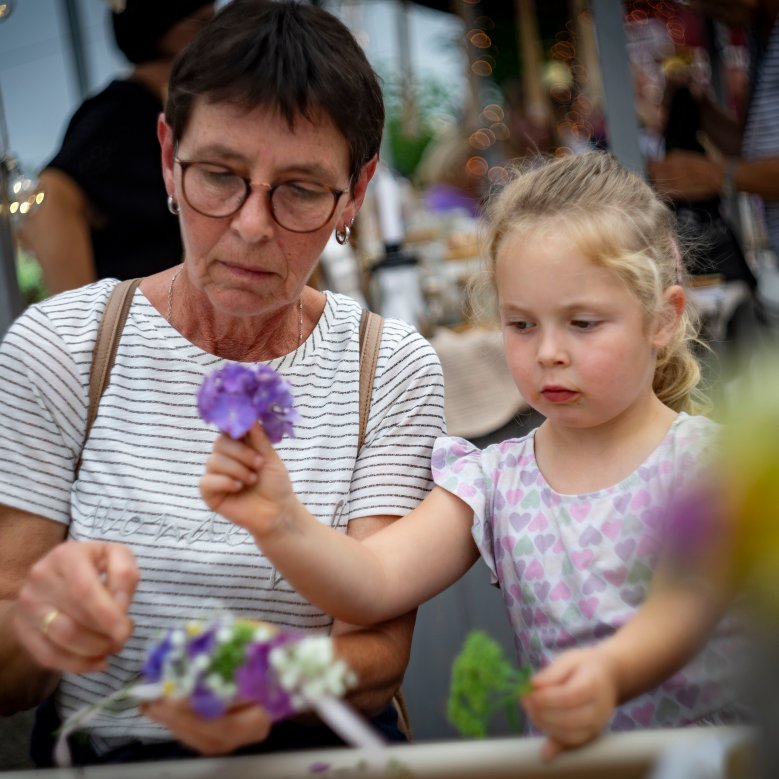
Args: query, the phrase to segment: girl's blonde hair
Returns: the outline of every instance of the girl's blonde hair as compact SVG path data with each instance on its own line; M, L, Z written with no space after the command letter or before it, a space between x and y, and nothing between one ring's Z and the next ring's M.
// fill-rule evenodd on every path
M489 204L487 209L486 248L489 282L494 288L496 256L505 238L532 234L535 239L540 233L565 234L588 259L615 272L639 301L649 318L660 316L664 305L663 294L668 287L683 283L685 277L674 215L642 178L626 169L607 153L589 152L584 154L562 157L539 166L532 162L516 172L512 179ZM672 340L658 352L653 388L658 398L675 411L698 412L709 405L700 387L701 368L691 349L697 343L698 320L688 301Z

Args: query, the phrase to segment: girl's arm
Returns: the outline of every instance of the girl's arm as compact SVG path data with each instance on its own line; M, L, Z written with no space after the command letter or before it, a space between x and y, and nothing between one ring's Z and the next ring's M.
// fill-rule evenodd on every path
M441 488L435 488L418 508L362 543L318 522L295 495L285 467L259 426L252 428L245 441L235 441L224 435L217 437L200 490L208 506L249 531L260 548L289 583L309 601L337 619L354 624L373 624L404 614L441 591L465 573L479 555L471 536L472 510L463 501Z
M708 577L681 579L679 570L664 564L656 571L648 598L632 619L612 636L595 646L566 652L532 679L533 691L522 700L533 723L550 737L543 749L544 756L550 758L565 748L581 745L595 738L607 724L615 706L656 686L679 670L696 654L722 615L727 601L723 588L715 588Z

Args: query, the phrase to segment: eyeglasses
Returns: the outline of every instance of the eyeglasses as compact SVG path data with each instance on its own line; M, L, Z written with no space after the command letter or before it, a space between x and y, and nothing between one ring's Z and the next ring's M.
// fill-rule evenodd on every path
M272 217L281 227L292 232L303 233L315 232L325 226L334 213L339 200L346 191L315 182L290 180L274 184L255 184L231 170L211 163L180 159L176 156L175 161L180 165L182 173L182 187L184 199L192 209L207 217L222 218L230 216L238 212L249 197L254 188L266 188Z

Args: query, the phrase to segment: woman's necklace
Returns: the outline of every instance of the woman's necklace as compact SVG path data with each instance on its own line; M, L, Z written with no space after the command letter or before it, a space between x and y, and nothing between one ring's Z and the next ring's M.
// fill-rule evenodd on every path
M175 283L182 269L180 267L175 273L172 278L168 288L167 301L167 310L166 319L171 326L172 324L173 292ZM302 296L299 300L298 310L299 314L298 321L298 346L302 345L303 335L303 309Z

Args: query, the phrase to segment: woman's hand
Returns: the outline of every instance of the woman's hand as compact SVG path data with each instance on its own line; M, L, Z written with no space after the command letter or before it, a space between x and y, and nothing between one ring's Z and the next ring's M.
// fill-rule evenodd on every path
M549 737L542 750L542 758L549 760L564 749L582 745L597 737L611 717L618 698L616 669L609 655L599 647L567 651L532 678L533 691L522 698L522 703L533 724Z
M221 716L212 720L204 719L192 710L187 700L161 700L140 706L142 713L169 729L178 740L204 755L220 755L229 753L243 746L264 741L270 733L272 722L265 710L254 704L247 704L234 707Z
M206 471L200 482L200 490L205 503L213 510L246 529L255 537L266 536L278 528L297 502L286 468L259 424L255 424L243 440L235 440L224 434L220 434L215 441L212 453L207 462Z
M662 160L650 162L647 167L652 184L659 193L674 198L683 198L694 201L710 198L722 192L725 168L723 163L711 159L697 152L676 150L671 152Z
M34 564L20 589L14 610L13 625L19 642L42 667L61 672L84 673L105 670L108 656L119 651L132 633L133 623L126 613L139 580L139 572L133 553L125 546L107 543L71 541L59 544Z

